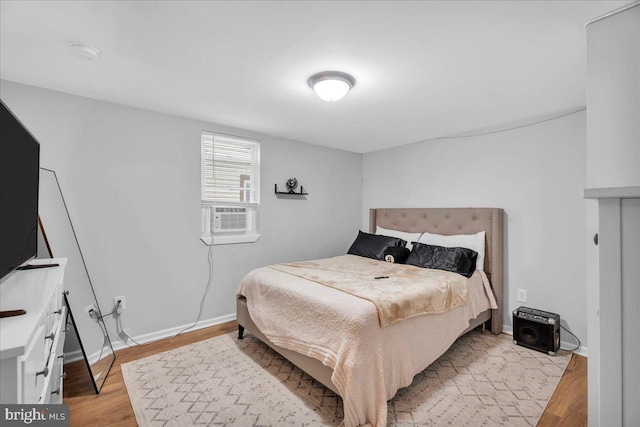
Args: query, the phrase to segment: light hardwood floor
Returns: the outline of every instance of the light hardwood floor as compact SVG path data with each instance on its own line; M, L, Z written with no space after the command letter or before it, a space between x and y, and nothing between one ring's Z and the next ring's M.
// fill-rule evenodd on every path
M70 426L136 426L135 416L125 386L120 365L130 361L237 330L237 323L229 322L224 324L186 333L176 337L126 349L116 352L116 360L99 395L93 393L83 361L75 362L64 366L67 376L64 385L64 403L70 405ZM587 358L574 354L538 425L539 427L556 426L587 426Z

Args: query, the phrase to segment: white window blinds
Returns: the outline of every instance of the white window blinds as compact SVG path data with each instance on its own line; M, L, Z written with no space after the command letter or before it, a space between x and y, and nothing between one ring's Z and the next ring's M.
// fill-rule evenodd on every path
M201 168L201 199L203 204L259 206L260 149L259 142L226 135L203 132L201 146L202 150L201 157L202 161Z

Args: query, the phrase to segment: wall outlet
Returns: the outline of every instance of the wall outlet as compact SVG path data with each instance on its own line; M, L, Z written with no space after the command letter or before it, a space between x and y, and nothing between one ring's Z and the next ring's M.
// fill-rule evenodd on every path
M519 289L517 289L517 301L520 302L526 303L527 301L527 290Z
M115 308L118 304L119 301L121 303L116 311L119 315L120 314L125 310L126 306L126 301L125 296L117 296L119 297L114 297L114 301L113 303Z
M98 316L99 314L99 313L95 305L93 304L90 305L85 307L85 309L84 309L88 316L93 318L90 312L92 311L94 312L94 316Z

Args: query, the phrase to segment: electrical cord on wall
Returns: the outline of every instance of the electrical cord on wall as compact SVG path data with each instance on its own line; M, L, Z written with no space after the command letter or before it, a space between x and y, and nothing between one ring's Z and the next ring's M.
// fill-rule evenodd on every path
M104 335L100 353L96 361L100 361L101 360L104 353L105 346L105 342L111 343L110 342L107 337L107 335ZM105 328L105 333L106 331L106 326Z
M104 337L108 337L107 336L106 324L105 326L103 323L96 321L99 319L94 318L94 319L98 325L102 332ZM93 310L90 311L90 312L91 313Z
M103 316L99 314L95 314L96 312L98 313L100 312L94 309L90 309L88 313L91 318L96 321L103 334L103 339L107 339L108 336L106 326L103 322L99 322L99 320L110 315L114 313L117 308L117 306L112 312L108 314Z
M126 331L122 325L121 315L119 312L120 306L122 305L121 301L117 301L117 303L111 312L104 315L96 314L96 310L93 309L89 310L89 315L92 319L96 321L101 329L106 340L107 336L106 326L105 324L104 330L102 324L97 320L100 320L115 314L116 326L116 331L119 336L123 334L124 336L137 345L142 345L134 340Z
M96 320L103 319L115 313L119 307L120 303L118 303L113 309L112 311L107 314L104 315L96 314L97 315L91 314L96 312L96 310L92 309L89 310L89 315L92 319Z
M204 294L200 302L199 312L197 317L193 324L185 328L170 338L173 338L194 327L195 327L200 320L204 307L204 303L207 295L211 286L213 275L214 262L213 255L213 240L209 246L208 255L209 271L209 275L206 286Z
M172 339L196 326L200 320L204 309L204 304L213 280L213 270L214 266L213 251L213 243L209 246L208 254L209 274L205 290L201 300L198 315L195 321L190 325L181 330L176 334L164 339ZM120 302L118 304L110 314L115 313L117 313L116 320L116 328L118 335L123 334L130 340L137 345L144 345L149 343L141 344L134 340L131 336L124 328L122 321L122 315L116 311L119 308ZM109 314L104 316L105 317L109 315Z
M88 313L91 318L96 321L103 335L103 342L100 353L96 361L101 360L104 353L105 346L105 342L110 342L108 336L106 325L104 325L104 322L99 322L99 320L104 318L112 314L117 310L117 305L112 312L104 316L100 314L98 310L94 309L90 309ZM76 325L72 322L67 322L67 325L71 324L75 329Z
M125 330L123 325L122 322L121 314L118 314L118 316L116 316L116 330L119 336L122 334L131 341L135 344L139 346L144 344L139 343Z
M106 318L112 315L116 314L115 318L116 322L116 331L119 335L124 334L126 337L137 345L141 345L134 340L126 331L122 325L121 320L121 316L118 312L121 305L121 301L118 301L116 305L112 310L112 311L104 315L99 314L97 310L93 309L89 310L89 315L92 319L96 321L102 332L105 340L109 336L107 335L106 324L104 327L99 320ZM104 344L103 349L100 354L99 360L100 360L104 349Z
M564 349L572 352L578 350L581 346L581 342L578 337L562 325L559 326L571 335L577 340L578 344L575 348L568 350L569 349Z

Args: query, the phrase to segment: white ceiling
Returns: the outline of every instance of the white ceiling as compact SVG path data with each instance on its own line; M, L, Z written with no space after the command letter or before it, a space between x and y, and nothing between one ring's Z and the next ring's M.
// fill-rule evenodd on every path
M361 153L418 141L567 111L585 104L586 37L584 23L630 1L544 1L318 2L90 1L2 1L0 8L0 78L99 99ZM307 78L316 72L335 69L353 74L357 85L341 102L323 103L307 85ZM67 43L79 40L103 51L99 61L86 61L73 56Z

